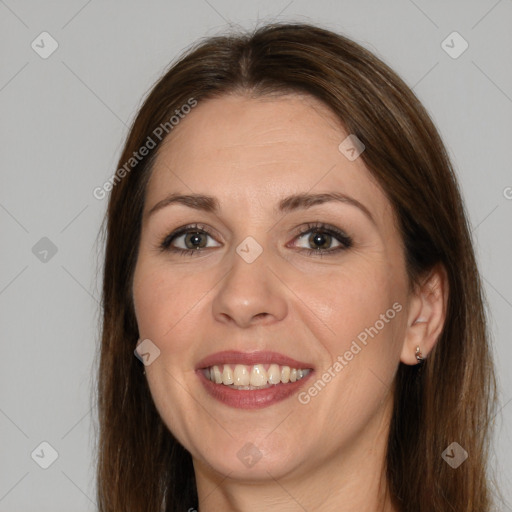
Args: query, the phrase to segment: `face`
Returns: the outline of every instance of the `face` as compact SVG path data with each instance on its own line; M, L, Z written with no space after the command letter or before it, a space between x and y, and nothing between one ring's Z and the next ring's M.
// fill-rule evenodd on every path
M195 467L211 468L233 478L262 478L311 472L315 467L350 456L356 446L363 449L383 440L382 433L390 420L392 387L400 358L406 321L408 283L401 241L389 202L359 157L353 160L353 152L338 149L348 134L328 109L311 97L296 95L257 99L236 95L203 101L183 120L161 147L147 189L140 246L134 278L133 293L140 339L149 339L161 352L145 370L152 396L164 423L193 456Z

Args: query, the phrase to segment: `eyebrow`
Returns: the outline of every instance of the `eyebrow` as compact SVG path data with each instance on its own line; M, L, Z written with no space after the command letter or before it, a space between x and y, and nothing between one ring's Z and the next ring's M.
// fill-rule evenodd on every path
M331 202L339 202L356 207L364 213L374 225L377 225L371 213L366 206L354 198L345 194L336 192L311 194L309 193L301 193L288 196L281 200L278 205L278 212L286 213L300 209L306 209L316 205ZM218 214L220 210L220 206L218 200L212 196L201 194L181 194L173 193L157 203L150 209L147 215L149 217L158 211L172 204L181 204L191 208L211 213Z

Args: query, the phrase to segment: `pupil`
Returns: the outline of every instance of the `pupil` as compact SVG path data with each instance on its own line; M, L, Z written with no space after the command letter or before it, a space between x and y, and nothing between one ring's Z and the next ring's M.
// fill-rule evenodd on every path
M319 234L317 231L317 233L313 235L312 240L316 245L317 243L317 248L321 248L321 246L325 245L326 241L326 238L328 239L328 235L327 237L325 235Z
M193 246L190 248L199 249L200 247L204 247L204 244L201 244L201 234L196 232L195 233L191 233L189 238L188 239L189 243Z

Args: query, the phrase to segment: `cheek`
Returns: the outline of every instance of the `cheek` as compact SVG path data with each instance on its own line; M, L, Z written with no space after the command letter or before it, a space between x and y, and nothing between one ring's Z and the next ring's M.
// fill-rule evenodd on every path
M140 337L144 337L157 340L162 340L169 336L170 331L178 328L180 322L193 308L198 302L201 296L201 292L193 278L179 277L169 266L153 262L149 264L143 258L138 264L134 276L133 295L135 310Z
M157 345L160 351L158 358L145 369L148 383L156 408L167 427L178 439L182 444L191 445L191 439L188 424L195 424L195 419L190 417L190 397L194 395L191 383L195 378L191 365L190 342L190 329L193 329L193 311L203 293L190 282L192 278L176 278L177 274L169 269L169 266L141 257L134 273L133 296L140 339L149 339Z
M377 323L380 339L384 336L393 338L395 318L400 315L392 305L398 302L402 296L398 277L392 279L392 269L369 264L356 267L347 265L346 270L341 267L331 272L306 279L298 279L294 291L303 302L303 306L297 305L311 318L310 325L318 325L317 338L323 340L324 346L333 358L348 349L350 343L363 333L360 338L364 338L365 329L369 329ZM384 320L380 319L384 314Z

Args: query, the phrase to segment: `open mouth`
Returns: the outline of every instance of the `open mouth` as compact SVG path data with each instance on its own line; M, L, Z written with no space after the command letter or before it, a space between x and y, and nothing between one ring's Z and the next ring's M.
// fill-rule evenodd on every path
M296 393L312 375L314 368L310 363L301 362L275 352L249 352L225 351L210 355L201 361L196 367L196 372L209 395L228 406L241 409L250 409L266 407L289 397Z
M300 380L306 376L311 372L312 368L294 368L287 365L280 365L275 363L267 364L260 363L255 365L232 364L214 365L201 370L207 379L216 384L226 386L232 389L247 390L265 389L281 383L284 384L293 383Z

